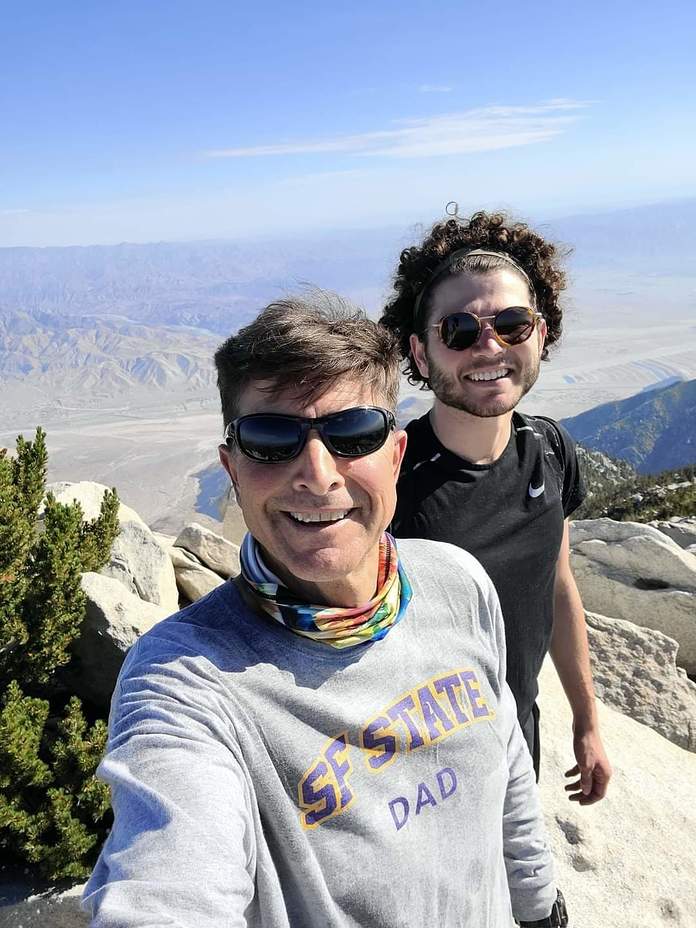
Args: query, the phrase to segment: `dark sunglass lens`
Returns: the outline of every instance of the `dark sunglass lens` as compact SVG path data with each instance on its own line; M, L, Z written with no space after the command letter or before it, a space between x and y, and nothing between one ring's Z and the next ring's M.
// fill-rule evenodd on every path
M470 313L455 313L444 318L441 323L441 337L444 344L452 350L464 350L472 346L478 337L479 328L477 319Z
M511 345L518 344L529 338L533 328L534 318L530 312L522 308L509 308L499 313L495 319L495 331L502 340Z
M275 463L291 459L297 454L301 444L302 433L300 424L289 418L259 415L244 419L239 423L237 436L240 450L249 457L260 462Z
M372 453L384 444L390 427L387 418L379 409L350 409L332 416L323 426L323 433L331 449L340 456L355 457Z

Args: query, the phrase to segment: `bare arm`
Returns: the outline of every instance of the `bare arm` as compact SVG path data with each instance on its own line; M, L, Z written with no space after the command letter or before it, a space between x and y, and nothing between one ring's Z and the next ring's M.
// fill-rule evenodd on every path
M573 713L573 745L577 764L565 775L580 778L566 786L570 799L583 805L594 803L605 796L612 771L600 738L591 671L587 634L583 606L570 565L569 524L566 518L556 570L554 594L554 625L550 653Z

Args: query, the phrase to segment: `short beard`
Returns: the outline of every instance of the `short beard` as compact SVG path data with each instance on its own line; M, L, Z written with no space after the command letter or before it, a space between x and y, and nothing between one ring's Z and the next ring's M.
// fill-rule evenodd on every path
M443 405L466 412L470 415L481 418L497 417L511 412L531 389L538 379L540 367L540 358L533 364L525 366L519 373L520 381L516 389L516 397L505 400L490 400L484 403L467 396L465 387L457 377L443 371L428 358L429 378L429 385L434 394Z

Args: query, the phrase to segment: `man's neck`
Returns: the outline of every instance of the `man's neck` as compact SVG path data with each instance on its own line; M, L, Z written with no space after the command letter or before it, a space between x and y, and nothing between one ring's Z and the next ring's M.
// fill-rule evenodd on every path
M308 604L324 604L329 607L344 608L353 608L362 606L370 601L377 591L379 575L379 543L370 550L362 562L348 575L333 579L307 580L296 577L262 548L263 558L267 566L285 586Z
M429 417L436 436L442 445L453 453L474 464L488 464L497 460L503 453L509 442L511 432L512 412L492 417L479 417L458 409L445 405L436 398Z

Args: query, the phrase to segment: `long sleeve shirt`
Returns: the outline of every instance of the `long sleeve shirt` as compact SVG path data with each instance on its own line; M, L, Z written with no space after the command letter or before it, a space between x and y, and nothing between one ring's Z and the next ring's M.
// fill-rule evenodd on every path
M515 702L505 681L505 644L502 618L494 587L477 561L458 547L436 542L401 540L397 547L414 592L404 618L382 640L340 651L302 637L248 608L232 580L151 630L129 652L113 697L108 752L98 771L111 788L115 822L83 897L94 928L307 928L457 926L508 928L513 918L532 920L548 916L555 896L553 872L530 757L517 722Z

